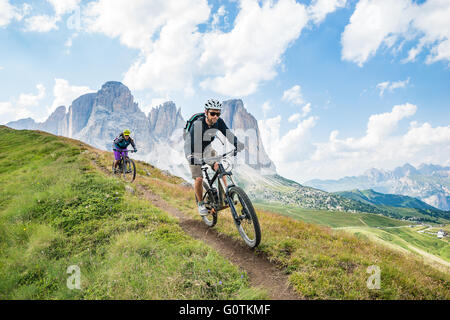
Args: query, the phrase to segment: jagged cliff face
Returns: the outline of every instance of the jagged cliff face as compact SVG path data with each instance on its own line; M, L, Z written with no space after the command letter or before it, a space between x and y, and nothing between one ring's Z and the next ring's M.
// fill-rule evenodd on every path
M84 126L81 130L72 130L72 137L79 139L99 148L109 150L112 148L112 142L117 135L125 129L131 129L133 139L140 145L141 151L145 153L150 151L154 141L150 134L150 127L146 115L138 107L133 98L129 89L119 82L108 82L103 85L101 89L86 101L88 103L84 106L79 105L75 106L86 110L91 113ZM78 117L72 119L72 128L78 128L81 123L86 120ZM78 110L74 108L73 110L78 114ZM69 123L72 115L69 114ZM88 106L92 102L92 107Z
M245 142L249 149L247 157L244 161L251 167L255 169L264 171L267 174L275 174L276 170L275 166L266 153L262 141L257 121L244 107L242 100L238 99L223 101L223 108L222 118L230 129L232 129L241 142Z
M170 138L174 131L178 129L182 129L184 126L184 120L181 114L181 109L177 109L175 103L170 101L164 103L156 108L153 108L148 115L148 119L150 127L150 132L158 139L166 138Z
M39 126L39 129L43 131L49 132L55 134L60 134L59 129L60 123L65 120L64 119L66 114L66 110L65 106L60 106L50 115L48 119Z

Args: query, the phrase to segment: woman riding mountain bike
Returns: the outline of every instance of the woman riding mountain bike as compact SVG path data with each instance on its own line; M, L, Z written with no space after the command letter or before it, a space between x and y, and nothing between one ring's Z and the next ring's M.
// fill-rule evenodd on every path
M122 156L120 155L124 152L126 157L128 153L127 147L131 144L134 148L134 152L137 152L137 150L133 139L131 138L129 129L125 129L122 133L118 134L120 135L114 139L113 143L113 147L115 159L113 167L114 173L118 172L117 171L117 166L121 160Z

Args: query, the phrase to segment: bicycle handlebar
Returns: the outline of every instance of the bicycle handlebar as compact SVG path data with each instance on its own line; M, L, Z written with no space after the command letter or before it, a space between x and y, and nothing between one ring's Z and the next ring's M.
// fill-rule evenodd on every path
M126 152L131 152L132 153L136 151L133 150L125 149L121 150L115 149L113 147L113 151Z
M236 152L236 149L233 150L218 156L205 158L195 158L198 160L202 162L202 164L207 164L206 161L210 162L223 159L223 158L232 153Z

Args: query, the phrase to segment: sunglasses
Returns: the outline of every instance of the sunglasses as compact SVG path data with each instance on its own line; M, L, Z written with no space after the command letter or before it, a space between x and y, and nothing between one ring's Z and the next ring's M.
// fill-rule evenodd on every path
M221 113L219 112L209 112L210 115L214 117L215 116L216 116L220 117Z

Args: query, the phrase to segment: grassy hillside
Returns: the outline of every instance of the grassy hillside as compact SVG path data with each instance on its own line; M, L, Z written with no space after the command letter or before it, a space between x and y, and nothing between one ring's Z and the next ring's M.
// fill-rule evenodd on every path
M302 221L335 228L340 227L358 226L383 227L394 227L412 224L410 222L402 221L375 214L363 213L351 213L345 212L308 209L305 209L292 206L281 206L277 204L265 203L255 203L256 206L261 209L279 213Z
M353 235L343 231L333 230L327 227L300 221L264 210L257 209L262 231L262 241L256 252L265 256L285 270L294 289L302 296L313 299L450 299L450 272L443 272L423 263L420 257L407 253L402 253L372 241L365 236ZM158 194L171 204L200 221L196 208L192 189L181 185L181 180L175 177L148 176L140 175L136 182ZM225 210L219 213L219 220L215 229L240 241L229 211ZM367 268L373 265L380 266L382 282L380 290L367 289ZM381 223L385 225L396 225L405 223L384 217L368 214L365 218L368 224ZM102 153L98 160L106 169L109 165L110 154ZM139 167L143 170L152 166L139 162ZM369 220L375 218L377 222Z
M370 204L391 206L394 207L403 207L420 209L441 211L429 205L418 199L411 197L402 195L390 194L385 194L377 192L371 189L361 190L356 189L350 191L334 192L336 194Z
M264 293L249 287L247 275L204 244L189 237L183 232L175 219L148 203L126 192L123 184L119 180L107 177L93 168L85 148L76 142L46 134L29 131L14 131L0 126L0 299L241 299L264 298ZM82 290L69 290L66 285L67 269L72 264L80 267ZM156 177L159 173L157 169L151 169Z
M302 221L326 226L338 229L344 229L358 236L362 236L377 240L397 248L402 248L413 253L418 253L412 248L417 248L431 254L450 262L450 246L446 240L437 239L437 237L431 235L418 233L417 231L424 227L407 228L413 223L385 217L380 215L372 214L335 212L319 210L310 210L293 207L282 207L276 204L264 203L256 203L255 205L261 209L279 213ZM440 229L446 229L446 227L440 227L436 228L430 228L436 232Z
M186 236L176 221L150 204L126 192L123 184L94 169L90 162L94 158L99 166L110 168L112 154L83 147L72 141L27 131L13 131L2 127L0 134L0 176L2 205L0 209L0 298L120 298L155 298L242 299L263 297L264 293L248 286L248 277L208 247ZM290 283L300 296L316 299L450 299L450 275L425 264L416 256L395 251L362 237L258 209L263 238L255 254L264 255L288 274ZM138 161L138 175L135 183L158 194L166 201L199 221L192 189L181 184L182 179L166 175L150 165ZM80 265L84 290L68 290L65 285L67 267L74 264ZM241 240L227 210L219 213L218 232ZM369 289L367 268L374 265L381 268L381 290ZM10 157L6 158L6 144L11 141L19 142Z
M393 217L402 218L417 218L425 221L446 222L450 217L449 212L442 211L429 205L418 199L407 196L392 194L385 194L376 192L370 189L366 190L360 190L356 189L349 191L335 192L334 194L350 199L362 202L368 205L373 205L378 207Z
M437 237L426 234L418 233L416 228L379 229L364 227L350 227L345 230L354 234L367 236L395 246L397 246L413 253L417 253L418 249L422 255L425 255L432 263L436 259L423 253L423 252L431 254L447 262L445 265L450 266L450 246L448 241L438 239Z

